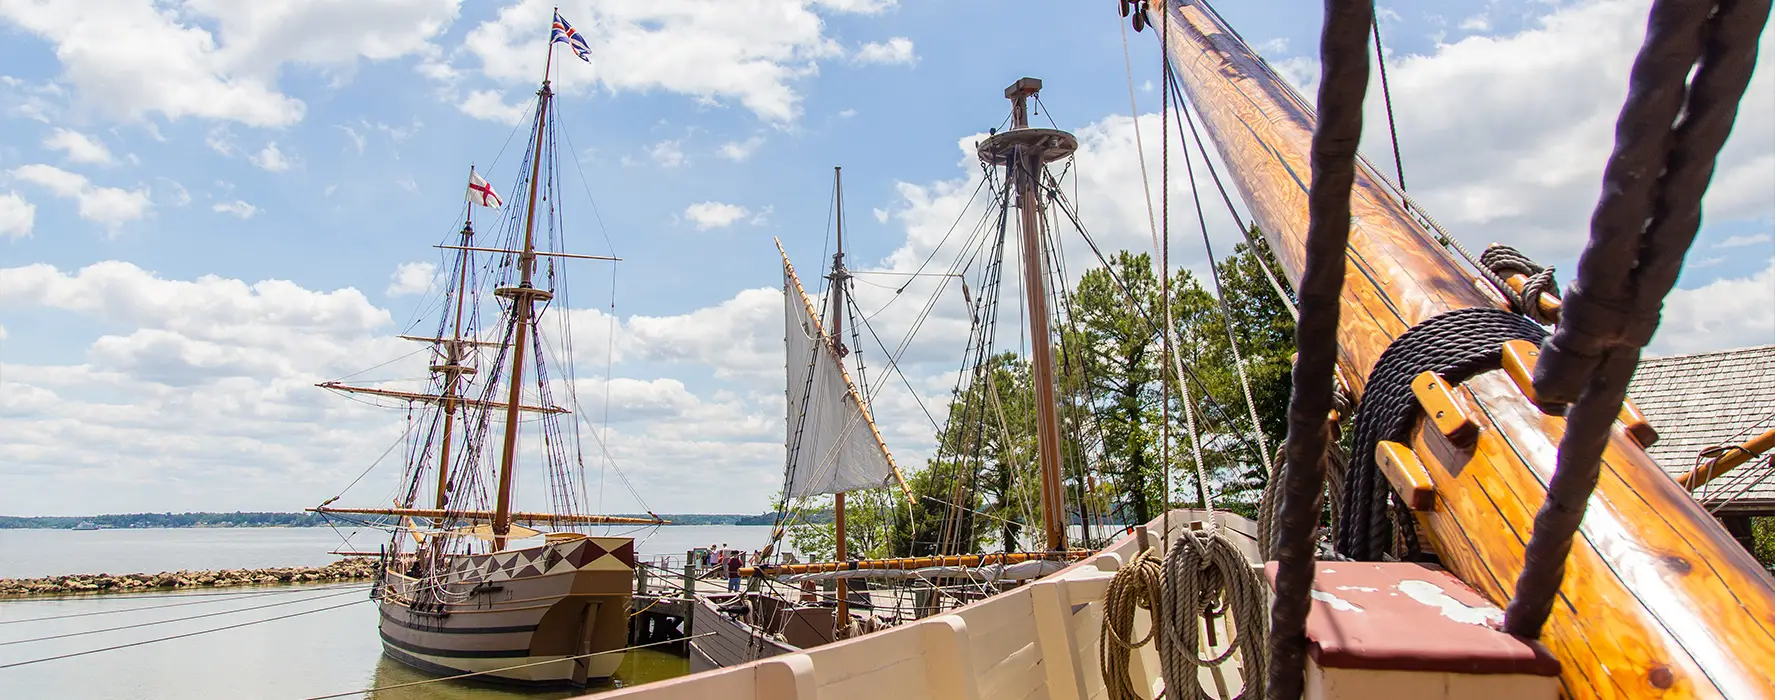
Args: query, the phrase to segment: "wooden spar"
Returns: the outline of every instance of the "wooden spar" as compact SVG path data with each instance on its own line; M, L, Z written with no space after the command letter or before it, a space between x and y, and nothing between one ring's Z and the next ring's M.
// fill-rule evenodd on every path
M1766 659L1775 658L1775 585L1743 548L1622 431L1616 430L1604 455L1601 475L1568 561L1561 600L1540 640L1562 663L1568 697L1700 697L1775 698L1775 688L1766 681ZM1566 422L1535 407L1503 372L1487 372L1455 388L1453 397L1481 428L1472 448L1456 447L1433 428L1419 425L1409 442L1436 486L1433 510L1417 514L1443 565L1502 606L1512 593L1536 511L1542 503ZM1291 281L1298 283L1303 261L1313 113L1199 0L1163 3L1159 14L1169 23L1170 55L1182 86L1231 172L1231 177ZM1352 199L1353 218L1338 338L1341 371L1359 396L1371 369L1394 338L1415 324L1454 309L1491 305L1474 273L1464 268L1391 197L1373 171L1359 164Z
M599 515L557 514L534 512L507 512L502 516L495 511L459 511L447 509L400 508L345 508L317 507L304 510L321 514L380 515L428 518L436 520L462 520L493 521L499 517L504 517L507 523L518 522L525 523L666 525L672 521L655 517L643 518Z
M1042 235L1042 204L1038 195L1037 174L1049 159L1045 144L1016 144L1008 163L1017 192L1017 210L1022 216L1022 290L1030 311L1030 378L1035 384L1035 440L1038 464L1042 470L1042 528L1047 536L1047 549L1064 552L1067 546L1067 493L1060 479L1060 419L1054 403L1054 347L1047 321L1047 243ZM1042 82L1036 78L1022 78L1005 89L1005 98L1010 99L1010 130L1005 131L1006 142L1016 138L1015 131L1030 129L1030 95L1042 91Z
M1677 477L1676 481L1685 488L1693 491L1728 471L1754 459L1771 449L1775 449L1775 427L1742 444L1726 448L1724 452L1713 458L1701 466Z
M533 256L591 260L612 261L619 262L623 259L617 257L569 253L550 251L536 251L532 250L529 254ZM497 248L441 245L437 245L436 248L444 249L509 254L523 254L523 251Z
M860 395L843 364L839 362L838 367L845 381L848 393L860 408L864 422L870 430L875 441L882 451L902 492L909 504L916 505L916 501L903 474L887 448L868 407L861 399ZM816 331L822 339L827 338L820 317L815 310L781 244L780 240L774 239L785 269L815 326Z
M457 339L408 335L398 335L397 338L405 340L435 344L456 344L467 347L501 347L502 343L472 339Z
M548 61L545 65L545 78L538 93L539 97L526 209L523 247L518 258L520 279L518 288L502 290L512 301L512 315L515 333L502 454L498 477L493 528L495 534L494 551L503 550L505 543L504 534L509 530L513 472L518 430L517 407L520 403L527 336L535 297L548 293L533 289L532 276L535 260L534 231L537 188L544 148L546 117L551 95L548 77L548 66L552 64L553 40L549 44Z
M314 385L320 388L339 391L364 394L418 402L444 404L456 404L498 409L510 409L506 402L485 402L475 399L463 397L448 397L441 395L348 385L333 381ZM571 412L564 408L555 406L518 405L517 410L523 412L553 414L563 414Z
M444 365L445 383L441 405L445 413L440 456L437 462L437 483L434 503L436 508L442 509L447 506L447 491L449 483L451 448L454 418L458 404L455 400L458 381L463 373L462 356L462 321L465 299L467 295L466 278L470 253L467 249L472 237L472 213L474 204L470 202L464 228L461 233L463 249L457 255L458 277L456 287L456 301L451 341L445 345L447 361ZM471 164L471 179L474 172Z
M907 570L940 566L974 567L1020 563L1028 561L1075 561L1098 553L1092 550L1066 550L1045 552L934 556L816 563L790 564L759 567L742 567L740 574L746 577L823 573L844 570L888 571Z
M843 204L841 166L834 166L834 174L836 223L835 228L836 247L831 277L832 289L832 335L827 350L833 354L835 362L839 367L843 368L843 355L838 351L842 346L842 324L844 316L844 289L847 277L843 262ZM835 516L835 560L841 564L847 560L846 507L845 493L841 491L834 496ZM836 584L837 601L834 620L840 631L848 628L848 583L841 579Z

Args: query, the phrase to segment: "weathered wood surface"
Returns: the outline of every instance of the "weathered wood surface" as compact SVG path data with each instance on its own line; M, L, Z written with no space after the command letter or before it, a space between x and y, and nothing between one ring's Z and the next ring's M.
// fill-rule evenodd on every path
M1603 473L1568 563L1562 598L1545 633L1545 642L1564 664L1565 694L1574 698L1775 698L1766 668L1775 657L1775 584L1732 538L1618 428L1604 457ZM1542 413L1501 370L1480 376L1455 389L1455 396L1481 426L1473 448L1457 449L1433 429L1415 434L1413 445L1437 485L1435 509L1418 515L1429 524L1428 538L1451 571L1502 606L1513 589L1534 514L1543 501L1565 420ZM1304 253L1313 115L1197 4L1173 1L1161 13L1170 26L1171 58L1183 86L1232 172L1230 176L1291 280L1298 281ZM1352 227L1339 333L1340 366L1356 393L1392 338L1414 325L1446 311L1500 303L1389 195L1373 172L1359 166L1352 200Z

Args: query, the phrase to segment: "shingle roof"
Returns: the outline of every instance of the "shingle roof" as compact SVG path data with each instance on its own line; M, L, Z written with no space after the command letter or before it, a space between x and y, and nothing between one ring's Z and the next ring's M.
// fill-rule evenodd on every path
M1739 444L1775 426L1775 344L1717 352L1641 360L1628 393L1660 436L1648 452L1663 469L1677 475L1696 467L1698 453L1711 446ZM1737 511L1775 511L1775 470L1768 455L1717 478L1694 495L1706 506Z

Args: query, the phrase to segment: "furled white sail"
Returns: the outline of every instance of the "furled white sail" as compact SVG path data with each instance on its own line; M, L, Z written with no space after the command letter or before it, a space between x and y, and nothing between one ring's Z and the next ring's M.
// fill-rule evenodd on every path
M828 342L827 337L786 255L784 259L784 290L786 323L788 495L794 498L890 485L899 475L854 387Z

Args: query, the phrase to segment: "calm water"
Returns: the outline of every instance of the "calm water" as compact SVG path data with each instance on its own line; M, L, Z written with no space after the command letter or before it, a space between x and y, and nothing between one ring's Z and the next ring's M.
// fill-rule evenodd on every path
M377 610L367 600L367 586L334 586L193 591L180 594L105 595L77 599L0 602L0 665L101 648L311 611L285 619L179 639L0 670L0 697L129 700L169 698L234 698L299 699L421 680L429 676L384 659L375 631ZM325 528L284 529L198 529L67 531L0 530L0 577L324 564L333 559L324 553L340 544L340 536ZM642 556L681 555L689 548L722 543L746 549L762 548L769 536L769 527L683 526L634 532ZM350 697L373 697L379 700L547 698L571 697L572 693L521 693L475 685L445 682ZM665 652L637 650L627 655L616 681L630 683L681 675L685 661ZM22 641L159 621L170 622L51 640ZM382 538L367 530L352 541L351 547L373 549ZM222 612L202 619L176 619Z

